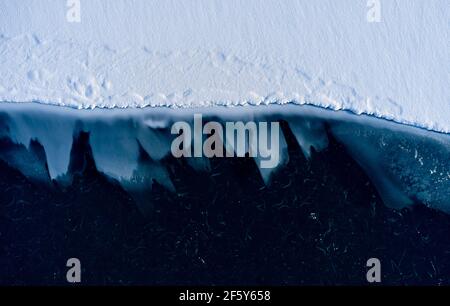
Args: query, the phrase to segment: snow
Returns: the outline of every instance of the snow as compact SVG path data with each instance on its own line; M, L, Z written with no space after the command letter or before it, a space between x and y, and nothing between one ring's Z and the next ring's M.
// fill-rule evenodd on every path
M370 1L380 5L380 22L368 22L367 16L370 8L366 0L320 0L310 1L238 0L218 1L80 0L80 22L68 22L67 15L78 1L30 0L1 0L0 5L0 102L35 102L80 108L127 108L153 106L188 107L223 105L255 105L277 103L311 104L337 110L345 109L358 114L366 114L441 132L450 132L449 25L449 4L447 0L392 0Z

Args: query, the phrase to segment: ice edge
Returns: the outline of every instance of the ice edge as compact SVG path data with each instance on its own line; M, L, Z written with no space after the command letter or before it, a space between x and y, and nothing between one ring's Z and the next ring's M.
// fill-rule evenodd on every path
M223 109L241 107L249 108L252 107L262 107L274 105L284 105L309 106L316 107L320 109L328 110L338 112L345 112L359 116L363 115L374 118L381 119L386 121L416 128L427 131L443 134L450 134L450 130L435 125L437 124L427 124L396 118L391 115L380 114L380 113L357 110L351 108L326 106L312 102L291 100L287 101L272 101L268 103L261 102L257 103L253 101L239 102L231 103L228 101L222 101L218 102L214 101L202 102L198 104L160 104L154 105L150 104L126 105L86 105L80 104L74 105L63 103L58 103L41 100L36 100L17 102L19 101L8 101L0 100L0 104L38 104L63 108L67 108L75 110L82 110L87 111L97 109L105 110L132 109L165 109L203 109L208 110L221 108Z

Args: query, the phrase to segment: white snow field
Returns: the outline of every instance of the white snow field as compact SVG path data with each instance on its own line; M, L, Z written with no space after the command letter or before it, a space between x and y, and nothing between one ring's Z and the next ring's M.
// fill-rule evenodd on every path
M358 114L366 114L445 133L450 133L450 78L449 37L450 5L448 0L308 0L301 1L243 0L216 1L212 0L179 1L165 0L0 0L0 102L35 102L80 108L127 108L151 106L190 107L222 105L274 104L310 104L336 110L348 110Z

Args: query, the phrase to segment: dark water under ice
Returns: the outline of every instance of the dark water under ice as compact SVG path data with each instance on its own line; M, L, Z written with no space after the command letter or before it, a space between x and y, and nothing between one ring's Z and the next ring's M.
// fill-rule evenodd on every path
M135 188L105 174L98 170L91 144L91 132L81 130L74 133L70 154L70 163L64 179L50 181L45 148L37 138L27 147L16 143L5 133L0 142L0 284L66 284L66 260L72 257L79 258L82 264L82 284L233 285L366 284L366 260L374 257L380 259L382 267L382 284L450 284L450 224L448 188L450 176L446 179L450 166L447 138L428 137L426 132L417 134L380 127L369 127L359 122L347 122L310 118L306 121L295 116L280 115L275 118L280 124L285 146L283 163L265 180L254 158L210 158L204 168L193 158L174 159L170 154L156 161L144 148L140 149L138 164L141 172L156 165L165 171L174 189L168 188L160 178L149 176L148 188ZM305 150L305 144L311 145L311 150Z

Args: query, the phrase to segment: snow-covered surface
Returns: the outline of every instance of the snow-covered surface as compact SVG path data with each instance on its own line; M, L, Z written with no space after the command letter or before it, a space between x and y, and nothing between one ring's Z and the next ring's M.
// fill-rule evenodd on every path
M264 0L220 1L80 0L80 23L71 23L66 19L69 8L67 0L0 0L0 102L36 102L69 106L74 108L168 106L179 107L284 103L312 104L333 109L346 109L442 132L450 132L450 82L449 37L450 6L448 0L392 0L370 1L381 5L381 22L370 23L367 19L369 8L366 0L325 0L285 1Z

